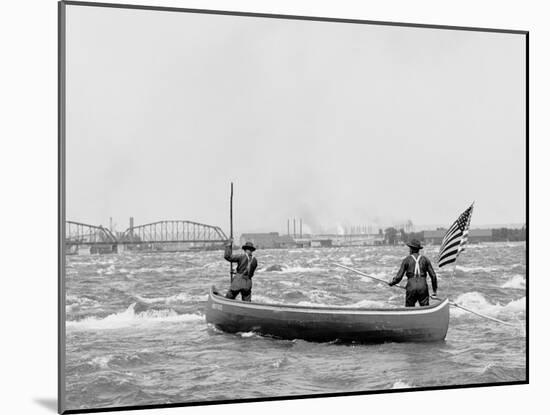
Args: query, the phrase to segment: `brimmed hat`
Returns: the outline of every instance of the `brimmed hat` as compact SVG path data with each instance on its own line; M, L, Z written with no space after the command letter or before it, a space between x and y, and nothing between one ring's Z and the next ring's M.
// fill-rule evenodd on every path
M416 249L422 249L423 247L418 239L412 239L412 240L405 244L411 248Z
M242 247L243 250L248 250L255 251L256 249L253 244L252 242L246 242Z

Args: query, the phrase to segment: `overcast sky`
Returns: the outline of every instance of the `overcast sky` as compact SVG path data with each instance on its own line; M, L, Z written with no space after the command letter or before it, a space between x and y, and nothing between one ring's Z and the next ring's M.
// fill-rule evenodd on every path
M474 199L476 204L471 226L525 222L526 177L525 172L525 38L521 35L210 15L88 7L69 5L67 9L67 72L66 199L68 220L107 225L111 216L119 231L127 228L129 216L134 216L136 225L167 219L191 220L221 226L228 233L230 181L235 183L234 214L236 233L256 231L286 231L287 217L303 217L306 231L332 230L351 225L385 225L409 219L416 224L450 224Z

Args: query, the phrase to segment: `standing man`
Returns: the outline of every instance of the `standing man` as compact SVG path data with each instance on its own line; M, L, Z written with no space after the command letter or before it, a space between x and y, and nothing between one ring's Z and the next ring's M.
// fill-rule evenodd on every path
M419 251L423 248L417 239L412 239L407 245L410 249L410 255L403 259L401 266L396 276L389 283L390 286L398 284L406 273L408 280L406 286L406 307L414 307L418 300L420 306L429 306L429 294L427 282L427 273L430 276L432 285L433 295L437 296L437 278L430 261L427 257L420 255Z
M224 257L228 262L237 263L236 273L226 294L226 298L235 299L240 292L243 301L251 302L251 293L252 283L251 279L257 266L257 261L252 253L256 249L251 242L246 242L242 247L244 254L232 254L232 240L226 245Z

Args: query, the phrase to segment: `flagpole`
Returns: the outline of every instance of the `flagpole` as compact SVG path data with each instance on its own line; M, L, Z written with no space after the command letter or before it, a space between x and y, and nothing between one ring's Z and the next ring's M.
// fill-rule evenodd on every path
M454 280L456 272L457 265L457 261L455 261L451 277L451 280Z

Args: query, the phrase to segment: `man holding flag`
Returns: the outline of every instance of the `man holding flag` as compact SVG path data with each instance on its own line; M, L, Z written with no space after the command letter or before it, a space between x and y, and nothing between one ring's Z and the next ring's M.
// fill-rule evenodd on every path
M418 240L414 239L407 243L410 249L410 255L403 260L399 271L395 277L388 283L391 286L398 284L406 273L408 278L407 287L397 286L406 289L406 307L414 307L417 301L423 306L429 305L429 297L426 276L430 275L432 282L433 295L437 296L437 279L434 271L428 258L419 254L419 250L423 248ZM473 211L473 204L459 216L444 235L440 249L438 261L438 266L442 267L456 261L460 253L464 250L464 246L467 242L471 218ZM514 324L491 317L470 309L449 300L450 305L474 314L480 317L506 325L514 326ZM381 279L371 276L360 271L337 263L332 263L337 266L349 270L366 277L381 281Z
M391 286L398 284L406 273L408 280L406 287L406 307L414 307L417 301L421 306L425 306L429 305L429 296L426 278L427 274L431 276L433 295L437 296L437 278L432 266L428 258L419 254L419 250L423 248L418 240L414 239L408 244L410 251L410 255L403 260L399 271L389 284ZM464 247L467 242L470 223L473 211L473 202L448 229L443 238L439 253L438 262L438 267L442 267L456 261L460 253L465 249Z

